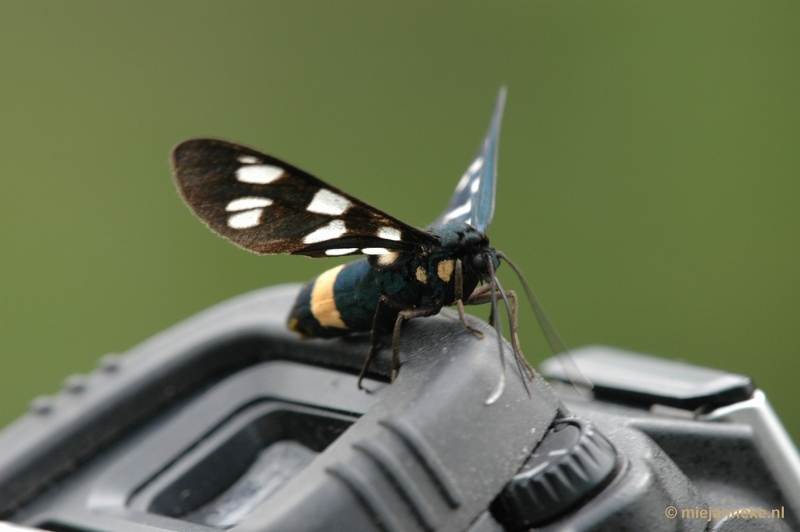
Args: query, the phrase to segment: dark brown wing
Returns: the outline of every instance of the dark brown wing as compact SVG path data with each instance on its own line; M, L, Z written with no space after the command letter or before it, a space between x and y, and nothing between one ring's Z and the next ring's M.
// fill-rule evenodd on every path
M188 206L209 228L238 246L259 254L297 254L318 257L358 254L378 255L390 252L417 254L439 243L434 236L404 223L297 168L273 157L239 145L213 139L194 139L185 141L174 148L171 159L177 188Z

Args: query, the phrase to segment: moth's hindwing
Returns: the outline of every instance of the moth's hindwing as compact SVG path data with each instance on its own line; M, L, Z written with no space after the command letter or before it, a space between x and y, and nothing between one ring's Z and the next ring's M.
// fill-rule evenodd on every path
M381 255L393 252L416 254L437 245L438 241L432 235L404 223L297 168L273 157L239 145L212 139L192 139L179 144L172 152L172 162L175 180L179 191L193 212L215 232L240 247L259 254L299 254L314 257L337 256L357 254Z
M460 180L451 198L447 208L431 226L438 226L444 225L452 221L460 221L466 223L476 229L482 234L486 234L493 217L495 201L498 145L499 141L500 129L506 97L506 90L503 86L499 92L489 128L481 144L476 156Z

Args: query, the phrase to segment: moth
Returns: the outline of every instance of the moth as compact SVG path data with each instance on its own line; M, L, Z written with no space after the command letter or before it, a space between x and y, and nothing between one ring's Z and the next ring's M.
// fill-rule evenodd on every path
M509 318L511 343L523 382L534 379L536 373L521 353L517 331L517 294L503 288L496 274L502 260L518 274L549 339L548 322L519 268L502 253L491 247L486 234L494 214L499 134L506 96L504 86L499 92L489 128L472 163L460 179L445 211L425 229L416 228L277 158L246 147L219 140L189 139L173 149L171 160L177 189L189 207L211 230L242 248L258 254L293 254L317 258L362 255L367 257L329 269L306 284L301 290L288 316L288 327L306 338L332 338L360 332L371 332L370 347L358 380L359 389L384 333L392 333L392 382L400 370L400 334L403 321L438 314L443 307L455 305L465 330L481 339L484 334L468 325L463 306L491 303L490 322L495 326L503 371L498 384L485 403L490 404L500 396L506 381L499 304L503 304Z

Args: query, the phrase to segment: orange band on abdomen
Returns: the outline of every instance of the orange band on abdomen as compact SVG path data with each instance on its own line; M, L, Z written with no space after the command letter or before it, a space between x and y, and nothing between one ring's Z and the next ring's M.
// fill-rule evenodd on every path
M346 324L342 321L340 313L336 305L334 297L334 283L339 273L345 265L341 265L324 272L318 276L314 284L310 299L311 311L313 315L322 326L347 329Z

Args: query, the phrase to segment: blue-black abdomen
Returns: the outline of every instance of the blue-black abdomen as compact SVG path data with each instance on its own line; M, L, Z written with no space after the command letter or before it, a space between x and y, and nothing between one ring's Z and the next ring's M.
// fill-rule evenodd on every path
M364 259L330 269L312 280L302 288L288 319L288 327L306 337L334 337L356 332L366 332L372 329L379 303L383 295L385 304L380 313L380 327L389 330L398 311L423 308L438 311L442 306L454 304L456 260L460 260L462 264L461 298L467 299L479 282L482 272L474 270L473 258L483 253L491 253L495 268L500 265L495 253L489 248L486 237L462 222L453 222L430 230L441 241L441 246L418 255L387 254L383 259Z
M353 332L371 331L373 319L381 294L375 278L377 272L371 267L366 258L330 269L313 279L302 288L289 315L288 327L306 337L331 337L340 336Z

